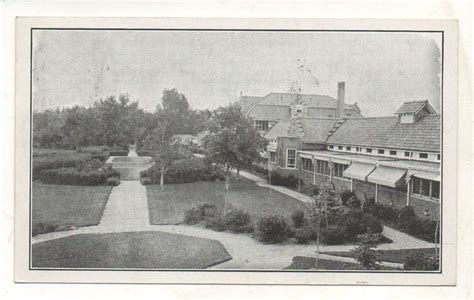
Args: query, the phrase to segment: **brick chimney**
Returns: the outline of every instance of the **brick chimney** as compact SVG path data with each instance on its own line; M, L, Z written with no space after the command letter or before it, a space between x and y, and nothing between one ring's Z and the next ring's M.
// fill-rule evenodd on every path
M345 116L344 110L345 104L344 105L345 93L345 82L338 82L337 102L337 106L336 117L339 118L344 118Z

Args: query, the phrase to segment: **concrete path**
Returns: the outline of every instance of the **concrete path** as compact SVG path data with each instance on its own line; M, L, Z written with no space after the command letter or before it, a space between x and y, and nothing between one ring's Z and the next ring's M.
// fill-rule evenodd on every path
M128 228L139 226L147 226L149 223L149 218L146 192L146 188L138 181L122 181L118 186L113 188L107 203L101 220L98 226L107 227L116 226L123 228L125 232Z

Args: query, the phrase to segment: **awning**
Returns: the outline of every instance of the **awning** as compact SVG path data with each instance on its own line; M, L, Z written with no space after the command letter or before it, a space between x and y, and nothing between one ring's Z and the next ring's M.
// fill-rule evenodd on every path
M343 176L346 177L356 179L363 181L366 181L368 175L374 170L376 166L371 164L357 163L356 162L352 164L345 170L344 169Z
M313 158L313 154L306 153L302 152L298 152L298 156L301 157L310 159Z
M408 172L408 177L414 176L420 178L436 181L440 181L441 179L441 177L439 173L424 171L420 171L412 170Z
M403 179L407 171L406 169L395 168L383 166L378 166L366 179L370 182L386 186L393 187L397 187L402 179Z
M346 165L350 164L350 160L343 159L331 157L331 161L335 163L342 164L348 164Z

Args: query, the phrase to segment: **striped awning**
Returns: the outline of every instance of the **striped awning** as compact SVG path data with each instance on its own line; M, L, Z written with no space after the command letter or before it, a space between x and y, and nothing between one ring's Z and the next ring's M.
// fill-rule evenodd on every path
M343 176L346 177L351 178L363 181L367 181L367 176L374 170L376 166L371 164L357 163L356 162L352 164L345 170L344 169Z
M367 177L367 181L378 184L395 188L401 184L408 170L404 169L396 168L384 166L379 166Z

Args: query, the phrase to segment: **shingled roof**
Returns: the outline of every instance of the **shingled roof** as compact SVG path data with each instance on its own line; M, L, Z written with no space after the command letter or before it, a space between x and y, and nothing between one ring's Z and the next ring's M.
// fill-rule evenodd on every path
M402 114L409 113L414 114L421 110L423 107L427 106L428 110L432 113L435 113L434 109L430 105L428 100L423 100L425 101L416 101L406 102L397 110L396 114Z
M239 100L239 104L240 104L242 108L242 112L245 114L256 104L263 99L261 98L263 97L249 96L241 96Z
M424 116L424 117L413 123L400 123L398 117L359 118L355 119L349 119L328 138L328 143L332 144L353 145L378 148L402 149L435 152L440 152L440 141L441 125L440 115L434 114Z
M275 139L278 137L288 136L295 137L301 137L304 142L311 143L325 143L329 132L333 127L337 121L337 119L331 118L300 118L289 121L280 121L265 134L265 138L270 139Z

